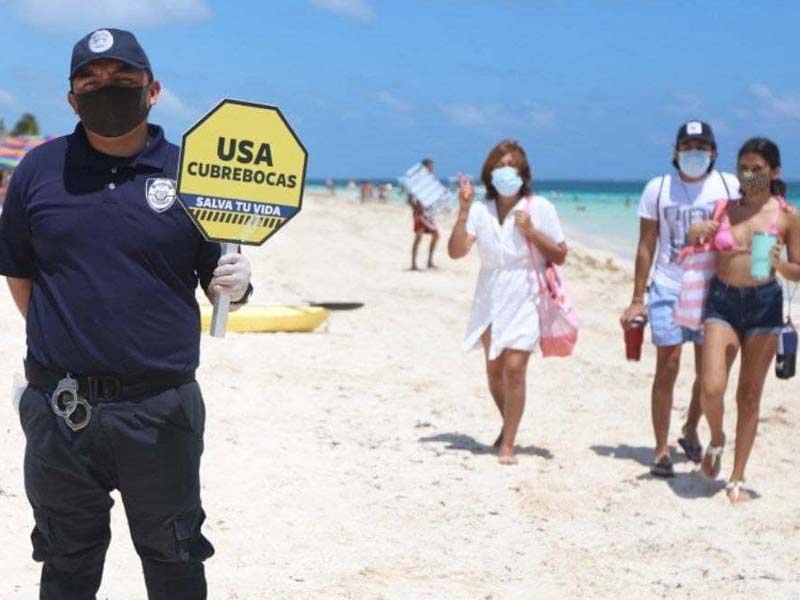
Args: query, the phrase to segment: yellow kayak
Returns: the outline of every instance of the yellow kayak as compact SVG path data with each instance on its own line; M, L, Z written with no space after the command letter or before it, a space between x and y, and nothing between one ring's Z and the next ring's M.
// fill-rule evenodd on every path
M328 318L328 310L319 307L274 305L270 306L246 305L235 311L228 314L227 331L234 332L311 332ZM201 318L202 330L208 332L213 309L212 305L201 305Z

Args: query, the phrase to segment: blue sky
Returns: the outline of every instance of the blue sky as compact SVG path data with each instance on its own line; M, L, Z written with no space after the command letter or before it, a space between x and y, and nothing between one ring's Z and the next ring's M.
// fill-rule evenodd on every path
M527 148L536 177L641 179L666 171L678 124L693 117L708 120L716 130L721 152L720 167L731 169L738 146L750 135L769 135L781 146L786 177L800 180L800 9L794 2L721 0L309 0L0 0L0 38L4 43L0 85L0 113L9 128L22 112L34 112L47 133L61 134L73 129L75 119L64 99L71 46L82 35L98 27L128 27L140 38L166 91L150 120L162 124L173 141L222 96L279 105L309 150L310 177L382 177L398 175L423 155L435 158L441 175L477 171L488 150L502 137L515 137Z

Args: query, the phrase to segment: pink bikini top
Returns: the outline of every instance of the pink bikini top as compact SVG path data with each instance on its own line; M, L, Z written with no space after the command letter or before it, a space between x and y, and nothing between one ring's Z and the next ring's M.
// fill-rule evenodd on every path
M722 210L722 214L719 227L714 237L713 246L718 250L724 252L741 252L750 250L749 246L740 245L735 239L732 233L730 219L727 212L727 205ZM778 218L779 212L776 212L775 222L771 225L766 233L779 237ZM779 207L784 210L788 210L788 205L783 197L779 197Z

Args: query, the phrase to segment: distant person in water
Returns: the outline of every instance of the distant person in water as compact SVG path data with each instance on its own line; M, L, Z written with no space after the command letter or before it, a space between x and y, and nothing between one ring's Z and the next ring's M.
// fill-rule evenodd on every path
M331 196L335 195L335 186L332 178L327 178L325 184L326 188Z
M515 442L525 405L527 367L530 355L540 344L540 323L536 303L539 285L533 269L544 271L545 263L564 264L567 253L567 245L555 207L547 199L532 193L532 173L524 149L513 140L503 140L489 152L481 171L481 180L486 190L485 200L473 202L475 193L470 180L462 176L460 180L458 217L448 243L448 255L454 259L465 257L477 241L481 264L464 347L468 350L482 345L485 353L487 378L490 392L503 420L503 428L495 444L500 464L516 465Z
M361 194L360 199L362 203L366 202L373 199L373 187L372 183L367 181L361 185Z
M412 208L414 239L412 247L412 254L411 271L419 270L417 264L417 256L418 248L422 239L423 235L430 235L431 239L428 257L427 267L431 269L436 268L433 261L434 251L439 238L439 231L434 218L433 212L430 207L426 207L415 197L411 194L408 194L407 201ZM434 163L432 159L426 158L420 162L430 173L434 173Z
M718 153L711 126L699 121L689 121L679 127L672 157L673 172L650 179L642 193L639 205L640 231L636 255L634 286L631 302L619 320L623 328L628 328L637 320L650 322L653 343L656 347L656 367L651 393L651 414L655 440L654 460L650 470L653 476L667 478L674 476L668 441L674 387L679 373L682 347L690 341L694 347L695 377L687 416L678 442L691 462L700 463L704 452L696 429L702 414L700 400L703 333L682 327L675 322L674 309L681 291L682 268L677 259L682 248L689 243L688 232L693 224L710 218L717 201L738 196L739 183L735 176L713 169ZM655 261L651 284L647 286L649 274Z

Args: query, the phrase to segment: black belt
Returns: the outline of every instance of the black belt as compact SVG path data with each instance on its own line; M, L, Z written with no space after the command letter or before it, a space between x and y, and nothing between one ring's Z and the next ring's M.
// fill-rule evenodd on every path
M66 377L77 382L77 392L80 397L84 398L91 404L128 400L156 394L177 387L195 380L195 375L194 371L186 373L169 373L157 374L141 380L123 383L120 379L114 376L98 375L81 375L47 369L30 359L24 361L26 379L30 385L47 393L52 393Z
M50 406L55 415L64 419L67 426L76 432L88 426L92 413L92 406L99 403L135 399L157 394L195 380L194 372L158 374L135 382L123 382L115 376L97 375L78 375L46 369L30 358L24 361L26 378L30 385L50 395Z

